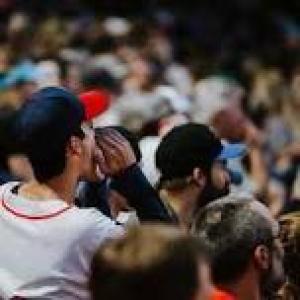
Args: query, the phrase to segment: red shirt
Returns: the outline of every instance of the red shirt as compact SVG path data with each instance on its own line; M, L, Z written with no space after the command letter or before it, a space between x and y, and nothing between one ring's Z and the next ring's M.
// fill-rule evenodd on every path
M219 289L214 289L211 299L212 300L236 300L235 296L232 295L227 292L223 291Z

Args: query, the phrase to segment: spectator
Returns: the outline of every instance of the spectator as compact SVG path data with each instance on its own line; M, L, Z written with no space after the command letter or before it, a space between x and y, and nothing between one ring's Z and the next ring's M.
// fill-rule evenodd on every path
M234 171L238 171L242 175L243 181L238 185L233 186L237 192L247 192L254 195L259 199L263 200L266 205L271 209L273 215L276 216L280 213L284 202L285 192L284 188L280 181L270 176L270 169L268 169L268 163L265 149L266 145L264 133L255 126L253 122L243 113L241 109L229 107L223 109L214 115L212 124L217 133L220 138L225 139L230 142L242 142L247 144L248 152L244 159L230 161L228 164L228 168Z
M138 217L144 221L153 221L157 220L166 221L171 221L163 204L155 191L142 173L139 167L135 164L117 176L116 176L111 172L106 172L106 176L112 179L110 186L110 188L127 199L130 206L135 209ZM112 135L116 131L108 127L105 131L97 129L97 144L100 149L103 149L104 156L109 155L115 157L114 161L111 161L113 170L115 168L114 164L118 163L122 157L118 148L118 140ZM140 159L139 153L134 141L122 130L118 127L117 131L121 132L120 136L124 135L129 142L126 142L129 148L131 144L131 148L137 159Z
M271 299L272 294L274 295L284 282L283 259L283 251L279 236L279 228L278 224L264 205L257 201L240 197L229 196L229 197L212 203L201 210L197 217L193 226L192 232L200 238L208 248L208 250L211 255L213 280L217 287L230 294L237 299Z
M22 109L16 125L23 148L31 163L36 179L25 184L14 182L1 186L1 199L0 224L2 229L0 239L1 246L0 253L1 266L0 279L1 283L0 296L5 299L14 297L35 298L72 298L89 299L87 285L90 261L98 246L107 239L116 237L122 233L123 229L95 209L79 209L73 205L76 186L79 178L94 180L98 178L103 178L105 174L113 175L123 171L135 163L134 155L128 146L124 152L122 141L115 136L108 136L101 146L102 151L96 146L93 131L83 124L84 118L84 111L83 107L74 95L62 88L50 87L38 91ZM116 163L109 154L111 149L118 149L123 148L123 154Z
M116 219L121 211L126 211L126 215L129 216L128 210L135 208L141 221L149 221L158 217L150 214L151 210L145 210L139 206L141 197L143 195L144 203L148 202L152 204L156 202L161 208L163 212L165 209L155 190L150 185L137 165L129 169L121 176L117 176L107 177L100 182L90 182L86 183L82 182L79 187L77 203L80 207L96 207L103 213L108 216ZM97 116L102 114L109 104L109 99L105 91L97 90L92 90L80 94L79 97L85 108L85 118L91 126ZM141 159L141 155L137 139L130 131L120 126L107 126L104 128L96 128L95 132L96 142L100 145L103 138L105 138L113 131L117 131L122 137L126 139L134 153L138 164ZM117 153L116 159L119 160L122 153ZM132 215L136 221L135 213L132 210Z
M90 283L93 299L97 299L116 300L121 298L125 300L136 300L141 299L145 300L172 299L184 300L201 299L210 299L210 296L212 288L209 275L209 266L202 248L197 239L187 236L178 230L171 227L159 226L146 226L139 228L134 228L127 233L123 238L107 243L98 250L92 262L92 271Z
M28 180L33 178L32 170L30 165L27 159L21 152L16 142L14 134L12 128L13 123L15 120L17 114L16 110L9 107L2 107L0 110L0 134L1 138L0 143L0 184L3 184L9 181L18 180Z
M179 126L170 131L163 139L157 150L156 157L156 161L157 167L161 173L160 186L162 189L162 196L170 209L178 218L180 224L188 227L196 210L205 205L211 201L228 194L230 191L230 180L228 172L224 167L224 160L241 156L246 149L241 145L223 145L220 141L207 126L198 124L191 123Z
M282 295L284 300L294 300L299 299L300 291L300 276L299 278L300 270L300 213L297 212L284 215L280 217L281 233L281 237L285 250L285 254L284 263L287 277L287 281L282 291Z
M121 210L126 210L130 209L128 202L126 198L127 193L128 189L134 189L136 186L128 186L123 189L121 189L120 193L112 189L113 185L118 185L118 180L122 181L124 176L120 176L122 177L108 178L100 182L95 182L81 183L80 189L78 195L77 204L81 207L96 207L102 212L106 215L116 219L118 214ZM134 153L137 163L139 163L141 159L141 155L137 141L134 135L123 127L113 126L115 127L95 128L95 137L97 142L101 143L101 139L108 134L111 130L115 130L121 134L129 143ZM127 172L126 177L133 176L133 181L137 180L134 175L141 172L134 172Z

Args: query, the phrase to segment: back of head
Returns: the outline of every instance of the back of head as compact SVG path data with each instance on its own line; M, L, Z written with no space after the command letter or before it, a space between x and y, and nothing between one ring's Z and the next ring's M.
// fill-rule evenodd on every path
M193 123L189 123L174 128L164 137L157 150L156 155L156 164L162 176L161 181L166 181L184 178L190 175L195 167L199 167L204 171L210 170L213 161L222 150L222 145L220 141L211 131L206 125Z
M56 87L47 87L36 92L32 96L21 109L18 116L15 128L17 136L24 151L28 157L32 165L36 179L42 182L47 180L62 173L65 166L66 157L65 156L66 145L71 135L81 135L80 126L84 116L84 109L76 97L70 92L62 88Z
M246 271L253 257L254 249L259 245L264 245L271 249L273 240L272 227L269 220L255 209L256 201L249 199L237 198L233 196L229 196L222 200L214 202L203 208L197 216L192 230L206 245L211 256L212 272L214 282L219 285L230 284L235 283Z
M99 249L92 263L92 274L90 283L93 299L98 299L115 300L119 299L128 300L156 300L160 299L169 300L190 300L199 288L198 275L199 261L201 261L201 247L196 239L187 236L178 230L171 227L159 225L145 226L134 228L130 231L122 238L118 240L110 242Z

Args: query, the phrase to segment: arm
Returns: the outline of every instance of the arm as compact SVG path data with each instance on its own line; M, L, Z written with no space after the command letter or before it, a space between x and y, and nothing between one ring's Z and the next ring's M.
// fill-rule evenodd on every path
M133 165L126 170L120 175L114 178L110 187L115 190L125 197L128 201L129 205L135 209L140 220L143 221L159 221L170 222L172 221L167 211L157 193L153 188L137 165Z
M104 160L99 159L99 162L103 161L99 166L104 174L114 179L113 188L121 194L126 197L129 202L130 206L134 208L137 212L137 214L142 221L171 221L171 220L167 212L158 195L147 180L137 165L136 162L135 156L127 140L114 130L109 129L100 137L96 137L98 147Z

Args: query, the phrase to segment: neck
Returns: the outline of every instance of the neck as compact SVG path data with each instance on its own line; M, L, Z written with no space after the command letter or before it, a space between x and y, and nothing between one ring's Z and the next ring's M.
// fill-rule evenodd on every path
M233 295L236 299L251 300L262 300L263 298L260 292L260 288L259 283L255 278L254 274L250 272L248 272L244 275L236 282L219 286L222 290L226 291Z
M31 181L25 184L20 188L19 193L23 196L32 200L36 200L40 201L52 199L59 199L71 205L74 203L75 197L76 188L78 179L78 176L74 175L76 173L68 173L66 172L49 180L43 183L35 181Z
M62 200L71 205L74 203L75 199L75 195L77 183L77 178L75 178L65 174L63 174L50 180L46 183L47 186L57 194L58 198Z
M189 228L195 208L197 197L197 192L195 188L193 187L189 187L181 190L169 190L167 191L168 197L168 202L177 215L179 219L180 224L185 228Z

